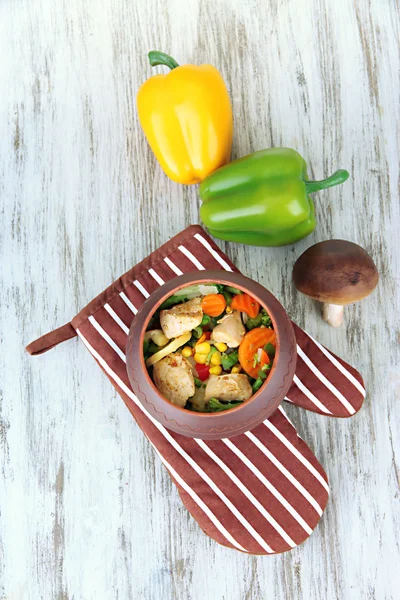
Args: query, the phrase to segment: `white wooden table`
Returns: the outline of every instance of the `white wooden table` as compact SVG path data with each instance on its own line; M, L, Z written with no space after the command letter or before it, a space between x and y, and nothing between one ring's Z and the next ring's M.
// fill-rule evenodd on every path
M0 7L0 111L1 285L0 530L0 600L321 600L399 599L399 508L400 326L399 175L400 113L399 6L395 0L306 0L294 3L287 0L69 0L2 0ZM331 420L288 406L289 415L326 469L333 493L320 525L307 543L284 556L249 557L218 546L206 537L182 507L174 485L114 390L81 343L73 340L38 358L29 358L22 347L33 338L65 322L115 278L190 223L199 222L197 187L182 187L167 180L147 146L136 116L135 95L139 86L151 73L145 54L154 47L169 52L180 62L211 62L222 71L231 93L235 120L234 157L275 144L297 148L309 162L312 176L319 178L342 166L352 173L348 184L317 195L318 225L315 233L295 246L277 249L222 245L241 270L273 291L298 323L363 373L369 394L360 415L345 421ZM334 331L321 320L318 307L293 289L291 272L295 259L314 242L335 237L354 240L373 254L382 278L374 295L347 310L345 327Z

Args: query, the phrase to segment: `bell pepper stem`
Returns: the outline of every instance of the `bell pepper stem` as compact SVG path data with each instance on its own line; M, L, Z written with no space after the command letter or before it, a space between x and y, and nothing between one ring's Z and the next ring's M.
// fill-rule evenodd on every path
M329 177L323 180L319 181L314 181L304 180L306 188L308 194L315 192L344 183L348 179L349 175L348 171L344 170L338 170Z
M172 70L178 67L179 65L172 57L160 51L153 50L148 53L149 62L152 67L160 65L166 66Z

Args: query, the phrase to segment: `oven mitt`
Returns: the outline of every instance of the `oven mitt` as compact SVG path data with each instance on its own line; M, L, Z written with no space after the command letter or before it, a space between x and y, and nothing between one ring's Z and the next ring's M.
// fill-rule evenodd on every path
M130 325L141 304L159 285L183 273L207 269L238 270L204 232L200 226L191 226L165 244L122 276L90 303L68 324L40 338L26 348L30 354L40 354L77 334L117 390L163 463L177 487L184 504L206 534L222 545L247 553L261 555L285 552L304 542L319 522L328 500L329 488L326 474L316 458L288 419L282 405L264 422L251 431L229 439L206 441L185 437L168 430L147 413L133 393L127 376L125 350ZM297 373L285 400L312 411L336 417L348 417L360 410L365 394L362 378L358 372L325 348L293 323L298 345Z

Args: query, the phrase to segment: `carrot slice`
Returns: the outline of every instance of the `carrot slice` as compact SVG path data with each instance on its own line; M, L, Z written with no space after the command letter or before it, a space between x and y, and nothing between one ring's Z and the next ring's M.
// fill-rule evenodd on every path
M231 308L247 313L249 317L254 318L258 315L260 309L260 305L255 299L248 295L247 293L235 295L231 303Z
M210 294L203 297L201 304L202 309L204 314L212 317L216 317L222 314L226 307L226 300L222 294Z
M253 378L258 378L258 372L264 364L269 364L270 360L267 353L263 350L260 358L258 355L256 360L255 357L259 348L263 348L266 344L270 343L276 347L276 335L274 330L266 328L255 328L246 334L239 346L239 362L245 372Z

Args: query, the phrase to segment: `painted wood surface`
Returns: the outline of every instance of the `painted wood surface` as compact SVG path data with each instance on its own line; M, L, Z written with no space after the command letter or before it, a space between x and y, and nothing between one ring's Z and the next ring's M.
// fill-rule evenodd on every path
M399 512L400 328L399 171L400 114L399 5L395 0L306 0L296 3L285 0L153 0L130 2L123 0L1 1L0 6L0 123L1 271L0 542L0 600L223 600L399 599ZM349 168L352 178L344 185L317 195L318 227L314 234L293 247L266 249L221 244L242 271L270 288L300 325L363 372L369 394L360 415L346 421L332 420L289 407L289 415L328 473L333 494L322 521L308 542L286 555L252 558L218 546L206 537L183 508L173 484L114 390L81 343L73 340L38 358L30 358L22 349L28 341L65 322L115 278L190 223L199 222L197 187L183 187L166 180L147 146L135 110L135 91L150 74L145 53L154 47L168 51L182 62L211 62L221 70L231 93L235 120L234 158L274 144L297 148L310 163L310 174L318 179L340 167ZM317 306L294 290L290 276L295 259L315 241L337 237L362 244L374 257L382 278L374 295L346 310L345 325L336 331L322 322Z

